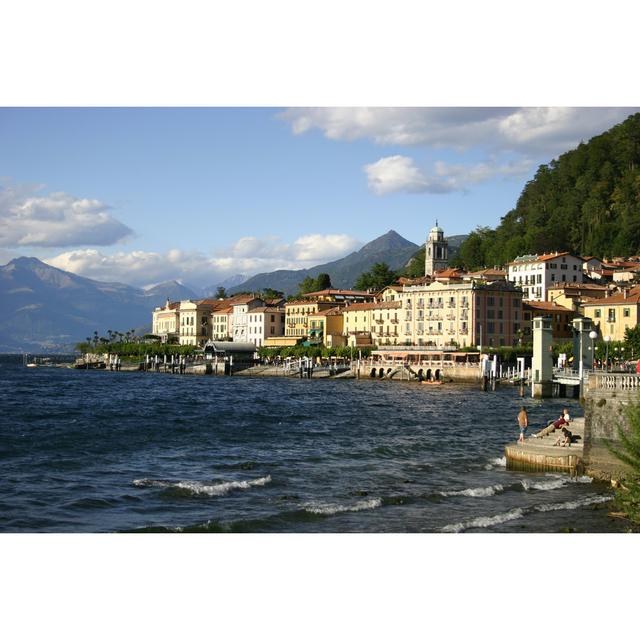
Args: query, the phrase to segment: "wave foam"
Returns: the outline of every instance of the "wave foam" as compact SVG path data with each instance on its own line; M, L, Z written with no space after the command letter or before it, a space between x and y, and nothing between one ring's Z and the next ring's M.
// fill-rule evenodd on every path
M303 506L304 510L310 513L322 515L331 515L343 512L354 512L376 508L382 506L382 500L379 498L374 498L369 500L359 501L352 505L338 505L326 503L308 503Z
M445 496L458 496L481 497L487 497L492 496L499 492L503 492L504 488L502 484L498 484L487 487L471 488L463 490L453 491L447 491L439 492L440 495Z
M612 500L613 496L592 496L568 502L539 505L535 507L536 511L545 512L559 510L571 510L590 505L606 502Z
M149 487L155 487L181 489L186 491L195 495L220 496L226 494L230 491L236 489L246 490L254 486L263 486L271 482L271 475L252 480L246 481L231 481L215 484L209 484L197 481L185 481L173 482L161 480L145 479L137 479L133 481L134 486Z
M485 466L485 470L489 470L494 467L506 467L506 457L504 456L500 458L494 458L490 460L489 461Z
M524 516L524 510L519 507L508 512L495 515L496 516L483 516L464 522L448 525L442 528L441 532L458 533L469 529L478 528L485 528L489 527L520 518Z
M544 491L557 489L565 486L568 482L568 480L564 478L559 478L554 480L542 481L532 481L525 479L521 480L521 484L526 491L529 491L531 489L535 489L540 491Z

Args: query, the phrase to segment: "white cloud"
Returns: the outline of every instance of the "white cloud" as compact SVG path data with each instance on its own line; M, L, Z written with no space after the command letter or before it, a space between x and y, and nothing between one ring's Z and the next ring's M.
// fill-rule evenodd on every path
M495 151L518 151L522 153L552 156L574 147L580 142L604 131L639 110L638 108L556 107L495 108L491 107L469 108L360 107L354 108L342 107L338 108L292 108L282 112L282 117L290 122L294 134L301 134L314 128L322 130L327 137L334 140L368 139L380 145L419 145L465 149L480 145Z
M421 193L427 192L437 194L464 191L471 185L499 177L523 176L534 166L528 158L499 164L494 160L470 165L446 163L438 160L434 166L434 172L431 176L415 165L414 160L406 156L396 155L382 158L376 162L365 166L364 170L367 176L369 189L378 196L396 192Z
M44 260L54 266L87 277L103 281L118 281L139 286L174 279L180 279L198 286L208 286L237 273L249 275L281 269L302 269L342 257L359 247L361 243L347 235L328 235L314 234L301 237L290 243L286 243L276 237L258 238L245 236L229 247L209 256L201 252L172 249L165 253L139 251L123 252L106 255L95 249L83 249L66 252Z
M44 195L39 195L44 186L22 185L15 185L8 183L0 189L0 246L9 247L23 246L62 247L84 244L95 245L111 245L131 234L132 230L112 216L108 211L109 207L96 199L80 198L61 192L55 192Z

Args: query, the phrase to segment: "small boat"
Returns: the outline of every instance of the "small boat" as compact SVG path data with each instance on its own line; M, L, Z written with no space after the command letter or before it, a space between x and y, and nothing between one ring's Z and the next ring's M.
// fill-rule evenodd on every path
M443 381L439 380L424 380L420 383L426 385L442 385L443 383Z
M30 362L32 363L27 363L26 366L28 368L36 368L38 365L36 363Z

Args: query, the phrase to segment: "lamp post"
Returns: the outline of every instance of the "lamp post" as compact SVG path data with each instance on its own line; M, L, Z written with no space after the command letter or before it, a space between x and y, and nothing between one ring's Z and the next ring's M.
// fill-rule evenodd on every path
M606 345L605 364L606 371L608 372L609 368L608 363L608 356L609 344L611 340L611 336L605 336L604 339Z
M594 360L595 354L594 341L598 336L597 332L593 330L589 333L589 336L591 340L592 362L592 368L591 366L592 372L594 369Z

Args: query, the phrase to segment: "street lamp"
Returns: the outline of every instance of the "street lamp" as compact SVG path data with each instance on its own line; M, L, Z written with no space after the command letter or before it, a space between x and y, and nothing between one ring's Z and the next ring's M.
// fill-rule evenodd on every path
M606 369L607 373L609 369L608 364L608 356L609 344L611 340L611 336L606 335L608 336L603 337L606 345L605 364Z
M592 330L589 334L589 336L591 340L592 362L592 372L594 369L594 356L595 358L594 340L598 337L598 333L596 331Z

